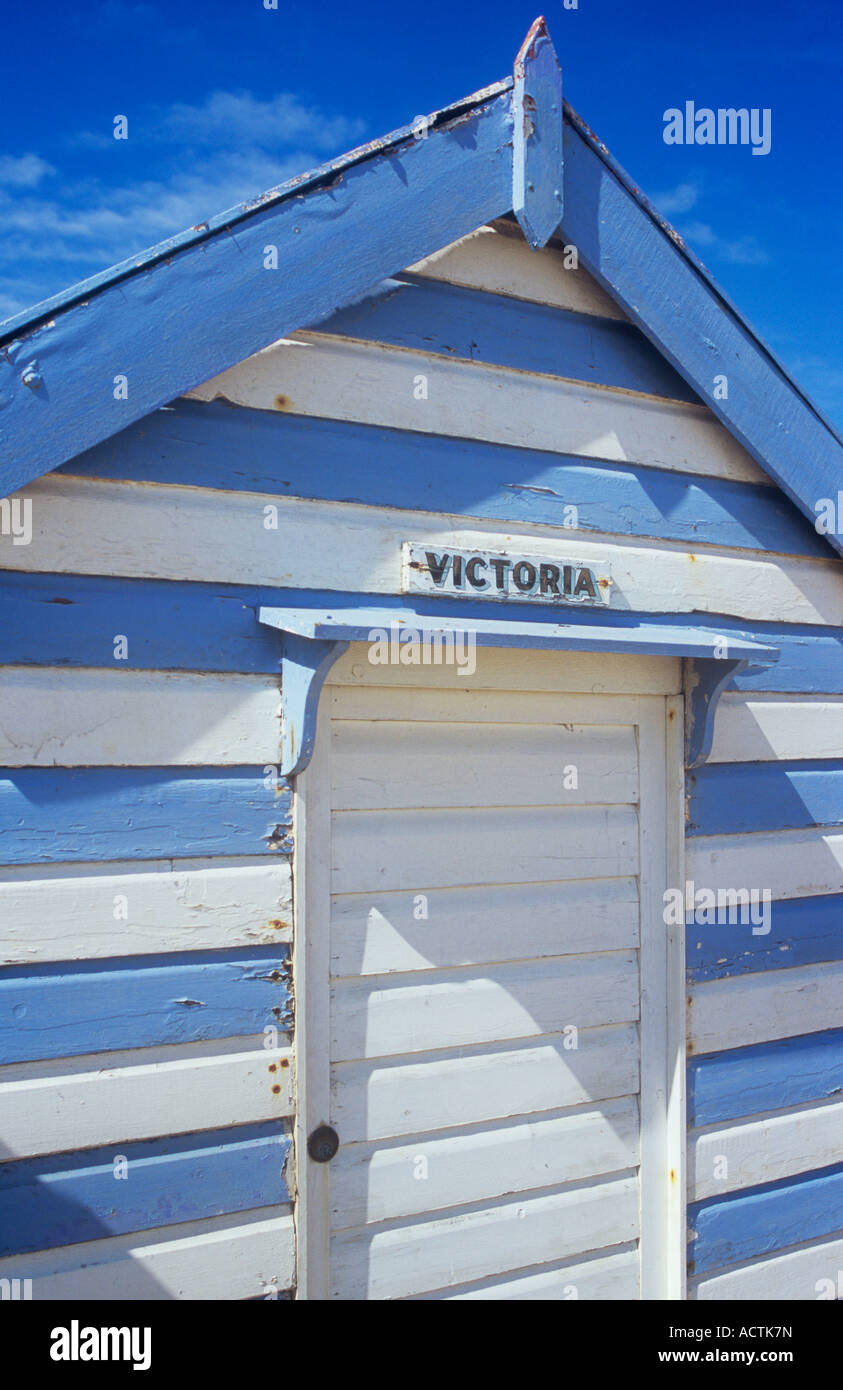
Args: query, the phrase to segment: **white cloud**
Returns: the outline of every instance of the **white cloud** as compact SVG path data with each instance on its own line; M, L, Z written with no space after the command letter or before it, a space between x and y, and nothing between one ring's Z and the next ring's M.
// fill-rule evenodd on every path
M752 234L733 239L721 237L708 222L699 219L694 221L678 221L675 225L683 239L692 247L705 248L706 256L713 261L733 264L754 265L769 261L769 255ZM657 210L666 217L674 218L697 208L703 194L702 185L696 182L686 181L655 195L650 200Z
M733 264L753 265L766 263L769 259L768 254L753 235L746 235L737 239L721 238L708 223L698 222L683 224L678 228L684 240L690 244L705 247L710 258Z
M698 186L688 182L677 185L674 189L654 195L650 200L659 211L666 216L670 216L688 211L698 203L700 195L700 190Z
M264 103L244 92L214 92L199 106L180 105L150 114L146 127L130 116L130 140L141 139L145 128L152 144L146 166L155 168L155 177L113 184L93 174L72 182L53 177L49 187L38 186L57 171L37 154L0 157L0 318L10 316L91 275L283 183L323 162L328 154L339 154L366 134L363 121L329 116L284 94Z
M170 108L150 132L157 139L179 139L195 146L238 147L245 142L263 150L306 140L317 151L339 152L360 140L366 128L362 121L339 116L329 117L316 108L305 106L289 93L282 93L267 101L260 101L247 92L215 91L200 105L177 104Z
M20 188L30 188L36 186L45 177L56 172L53 166L34 153L28 153L21 156L0 156L0 186Z

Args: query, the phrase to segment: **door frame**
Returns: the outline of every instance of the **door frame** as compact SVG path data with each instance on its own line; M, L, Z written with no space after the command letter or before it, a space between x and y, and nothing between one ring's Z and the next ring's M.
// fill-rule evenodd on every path
M639 819L641 925L640 1120L641 1300L684 1300L686 1296L686 1088L685 923L665 925L663 938L644 930L645 921L665 923L661 888L684 885L684 700L682 694L618 696L627 708L638 702L640 797L662 810ZM296 1299L325 1301L330 1297L330 1165L307 1158L307 1138L318 1126L330 1123L331 788L330 743L331 700L319 701L314 751L308 767L295 778L293 805L294 864L293 869L293 960L296 1015L294 1055L297 1273ZM645 1011L645 977L655 1006Z

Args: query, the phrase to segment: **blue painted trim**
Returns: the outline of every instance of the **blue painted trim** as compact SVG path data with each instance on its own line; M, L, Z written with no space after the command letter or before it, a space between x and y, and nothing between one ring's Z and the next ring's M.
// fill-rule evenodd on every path
M654 216L629 179L566 104L565 142L566 194L565 240L577 245L580 260L608 293L619 303L720 420L813 523L816 519L815 502L822 497L835 498L843 469L843 444L710 280L701 273L676 235ZM728 400L714 398L714 376L728 377ZM843 534L825 538L837 551L843 551Z
M691 836L789 829L843 823L843 762L835 759L707 765L689 774L686 789L689 797L687 833ZM804 718L811 719L809 706Z
M289 787L278 793L264 785L263 770L250 767L212 768L114 768L50 768L0 769L0 864L17 864L269 854L290 851L291 800Z
M232 214L200 242L187 241L163 258L160 247L141 268L106 283L33 327L22 328L0 355L0 392L4 398L0 492L11 492L302 325L318 323L378 282L508 211L511 205L511 114L507 83L443 114L422 131L404 131L308 181ZM128 377L128 397L115 401L112 382L116 371ZM23 384L23 376L34 363L42 383L34 390ZM278 248L278 269L266 269L267 246ZM208 324L219 324L220 306L225 305L220 331L209 332Z
M281 1204L291 1199L283 1173L292 1140L275 1122L130 1143L35 1159L0 1163L0 1256L15 1255L240 1211ZM114 1162L120 1155L128 1161L125 1170ZM126 1171L126 1178L115 1178L115 1171Z
M563 202L562 73L544 19L540 17L534 21L516 57L512 101L513 130L512 183L512 208L527 241L534 251L544 246L557 227L563 214Z
M182 400L158 411L60 469L73 475L277 494L561 527L566 519L565 506L575 504L579 531L632 536L827 557L827 543L778 489L608 460L601 461L493 443L204 402Z
M282 746L280 770L283 776L290 777L302 772L310 762L315 744L319 697L326 678L335 662L349 648L347 640L315 641L285 631L281 637L281 700ZM260 609L260 621L265 622L263 614L274 610Z
M702 925L689 918L686 927L686 960L689 982L696 983L744 974L843 959L843 893L774 901L769 906L769 933L754 936L752 924L729 923L727 918L716 925Z
M292 606L260 608L260 622L313 641L368 641L372 630L387 629L400 617L403 625L422 634L471 630L478 646L557 650L607 651L695 658L714 662L715 635L681 623L674 614L671 626L628 621L629 616L610 609L603 613L591 608L585 615L559 607L542 614L527 605L466 600L453 601L409 595L399 608L373 595L370 604L359 594L355 607L331 603L336 596L313 592ZM730 644L730 650L743 660L776 661L778 652L772 647L736 638ZM727 664L718 660L718 669Z
M690 769L701 766L709 755L713 738L716 709L720 696L745 663L740 659L714 659L704 661L696 660L685 664L685 764ZM739 658L739 651L730 640L728 647L730 654Z
M231 1037L259 1035L269 1025L288 1030L292 1025L287 947L269 947L216 952L197 952L7 968L0 972L0 1056L7 1063Z
M738 319L781 374L787 377L803 399L839 441L843 437L832 421L826 417L805 390L792 381L787 368L744 317L732 299L714 279L705 265L642 191L582 118L567 101L563 100L564 118L619 182L622 187L658 229L667 235L693 270L708 288L716 301L723 304L734 317Z
M700 404L699 398L634 325L616 319L600 318L404 274L381 284L368 296L319 325L322 332L530 372Z
M114 666L111 655L114 633L129 634L127 667L134 669L189 670L278 673L280 660L278 637L256 620L260 606L332 606L338 610L361 606L362 595L326 591L315 597L308 591L99 576L36 574L0 570L0 603L5 611L0 665ZM843 694L843 631L815 626L805 627L759 623L749 630L738 620L686 613L681 620L686 628L713 637L728 634L780 648L782 657L775 665L752 667L737 673L731 686L748 691ZM613 626L676 627L676 615L617 612ZM412 611L404 597L377 595L372 599L398 619ZM448 599L437 599L429 605L414 603L412 612L427 610L430 617L453 612ZM528 607L521 605L521 620L528 618ZM532 621L545 622L548 615L540 615ZM571 613L567 621L577 622L577 614Z
M688 1061L687 1109L689 1127L701 1127L843 1095L843 1029L836 1029L694 1057Z
M843 1163L793 1178L688 1205L688 1225L697 1235L689 1243L689 1268L697 1274L781 1250L797 1244L843 1231Z
M257 197L214 216L205 222L169 238L23 311L0 322L0 345L36 328L45 320L88 299L98 291L151 268L183 248L197 246L219 233L229 233L241 222L252 218L256 212L323 187L329 188L350 169L416 138L426 138L429 132L467 114L473 109L511 91L514 82L510 76L426 117L422 128L417 120L291 179Z

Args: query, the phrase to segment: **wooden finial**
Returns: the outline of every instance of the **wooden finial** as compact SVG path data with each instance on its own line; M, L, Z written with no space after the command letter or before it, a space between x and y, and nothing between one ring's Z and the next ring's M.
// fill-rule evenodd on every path
M545 245L561 221L563 210L563 129L561 68L543 16L534 21L515 60L513 103L513 210L529 245L535 250Z

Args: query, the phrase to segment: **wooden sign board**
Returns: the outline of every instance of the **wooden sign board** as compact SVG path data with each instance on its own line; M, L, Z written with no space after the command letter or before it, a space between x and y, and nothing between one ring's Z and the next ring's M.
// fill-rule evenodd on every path
M551 560L536 554L519 551L493 552L443 548L437 545L403 542L402 591L407 592L550 604L557 606L583 605L603 607L610 603L611 578L607 567L596 568L583 562Z

